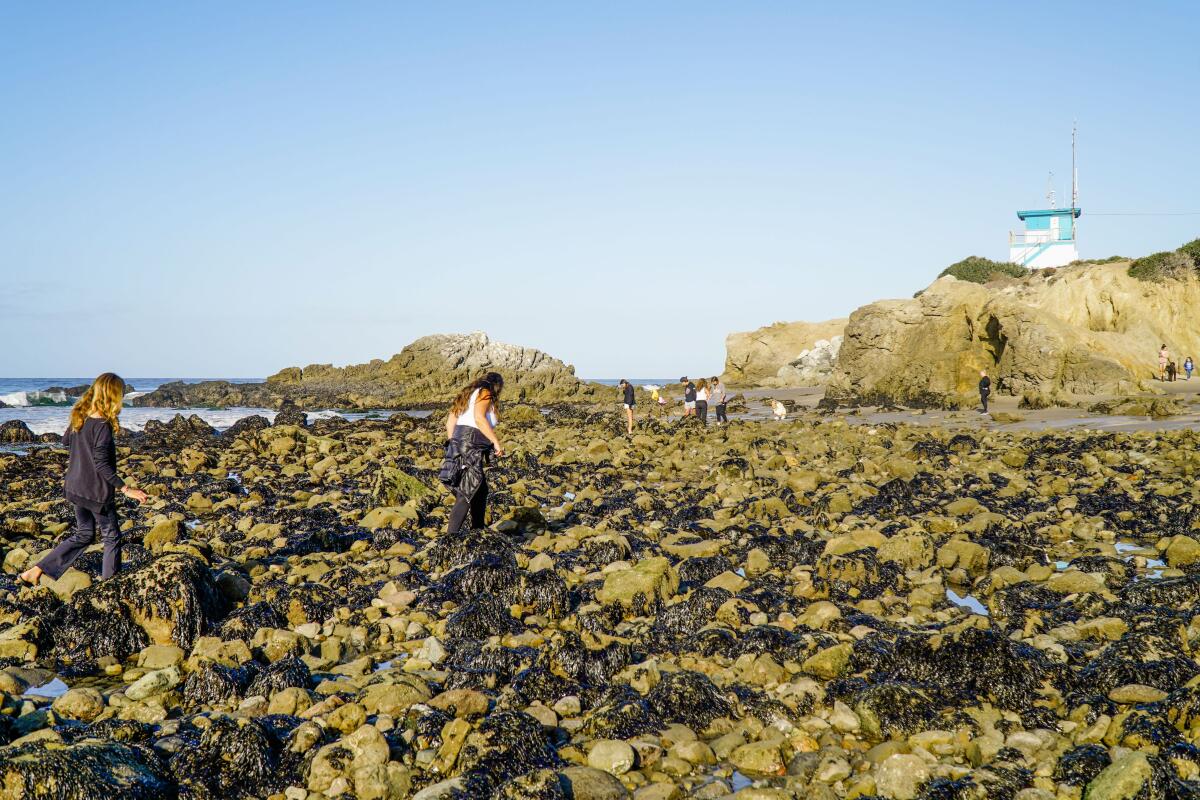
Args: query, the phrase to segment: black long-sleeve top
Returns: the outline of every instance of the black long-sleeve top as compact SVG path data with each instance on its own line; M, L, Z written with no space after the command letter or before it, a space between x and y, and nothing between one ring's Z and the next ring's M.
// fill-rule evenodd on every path
M64 442L70 449L69 463L64 483L65 495L72 503L97 511L113 501L116 490L124 486L124 482L116 472L116 448L112 428L107 420L88 417L78 431L68 430L64 436Z
M980 393L985 394L990 392L991 382L989 377L985 376L981 378L978 385Z

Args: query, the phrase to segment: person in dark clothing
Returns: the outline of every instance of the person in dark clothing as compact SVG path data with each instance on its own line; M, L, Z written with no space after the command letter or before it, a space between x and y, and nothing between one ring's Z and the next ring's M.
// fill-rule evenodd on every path
M981 378L978 385L982 408L981 413L988 414L988 401L990 393L991 382L985 369L980 371Z
M634 420L634 408L636 404L635 388L625 379L620 379L619 386L622 390L623 406L625 413L627 425L627 435L632 435Z
M75 508L76 530L61 542L43 559L19 576L22 582L35 587L44 573L57 581L92 543L98 528L103 546L101 578L107 580L120 570L120 531L115 502L117 492L143 503L149 499L145 492L127 486L117 473L114 434L119 428L119 418L126 384L113 373L101 374L74 406L64 440L70 452L63 493Z
M680 383L684 385L684 411L683 416L686 417L695 415L697 394L695 384L689 380L687 376L680 378Z
M488 490L486 468L490 455L502 457L505 453L494 428L499 424L498 405L504 382L498 373L490 372L462 389L456 397L446 419L447 444L446 455L440 478L454 490L455 502L449 517L448 532L453 533L461 532L469 515L471 529L485 527Z

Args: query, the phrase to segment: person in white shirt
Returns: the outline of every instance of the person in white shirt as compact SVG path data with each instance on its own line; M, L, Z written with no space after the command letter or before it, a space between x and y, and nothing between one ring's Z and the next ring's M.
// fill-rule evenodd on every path
M453 534L461 531L469 512L472 529L485 527L488 490L485 466L491 453L500 458L504 453L503 447L494 429L499 424L498 405L504 382L498 373L492 372L463 388L456 397L446 418L446 433L449 440L448 461L452 450L461 467L454 483L455 502L449 517L449 532Z
M728 423L727 412L727 394L726 389L718 376L713 376L710 382L710 400L715 407L716 417L716 421L718 425Z
M696 397L695 406L696 414L703 425L707 426L707 418L709 391L707 381L701 378L696 385Z

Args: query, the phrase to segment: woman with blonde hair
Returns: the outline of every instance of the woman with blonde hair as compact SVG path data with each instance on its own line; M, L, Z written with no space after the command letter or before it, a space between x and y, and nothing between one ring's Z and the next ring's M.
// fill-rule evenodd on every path
M490 372L464 387L455 398L446 419L447 442L445 459L439 477L455 493L455 503L450 514L448 532L452 534L460 532L470 514L470 528L475 529L485 527L488 490L485 469L490 455L503 456L503 448L494 428L499 424L498 405L504 382L503 377L496 372Z
M75 507L76 529L37 564L20 575L20 581L36 586L43 573L58 580L92 542L98 527L103 545L101 578L110 579L120 569L120 532L115 503L116 491L143 504L148 499L145 492L128 487L116 472L116 451L114 437L119 428L119 415L122 408L125 386L123 379L112 373L101 374L73 407L68 428L63 440L70 452L63 493Z

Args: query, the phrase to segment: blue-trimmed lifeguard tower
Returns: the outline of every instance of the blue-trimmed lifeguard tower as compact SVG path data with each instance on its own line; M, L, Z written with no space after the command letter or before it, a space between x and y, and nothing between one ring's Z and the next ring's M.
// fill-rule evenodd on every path
M1024 231L1011 231L1009 235L1009 261L1028 268L1042 268L1063 266L1079 259L1077 244L1077 220L1082 213L1078 205L1077 171L1075 163L1075 129L1072 134L1072 200L1070 208L1055 208L1053 188L1049 191L1047 197L1051 208L1018 211L1017 216L1024 224Z

